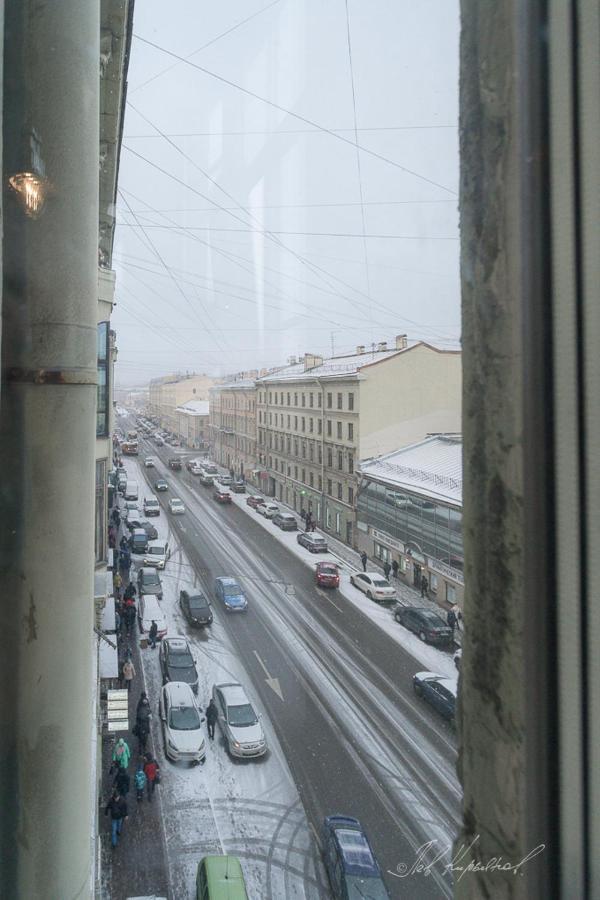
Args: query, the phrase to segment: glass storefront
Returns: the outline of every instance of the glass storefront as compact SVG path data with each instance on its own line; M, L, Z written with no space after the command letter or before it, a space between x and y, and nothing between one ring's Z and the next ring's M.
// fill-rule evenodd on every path
M407 493L399 489L369 481L362 484L357 503L358 520L416 549L423 555L439 561L458 571L463 571L462 511L439 502Z

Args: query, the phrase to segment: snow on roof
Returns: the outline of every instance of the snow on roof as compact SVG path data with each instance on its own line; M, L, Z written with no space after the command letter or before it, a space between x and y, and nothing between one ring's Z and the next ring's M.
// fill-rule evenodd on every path
M382 483L404 488L415 493L462 506L462 436L455 434L429 436L424 440L376 458L361 462L360 471L362 475Z
M237 380L213 385L209 390L210 393L214 393L222 390L241 389L252 389L255 387L256 383L255 379L239 379Z
M324 359L322 363L305 371L305 363L304 359L293 365L287 366L275 372L257 379L258 384L277 383L281 381L295 381L305 379L341 377L356 374L364 367L396 355L403 353L417 345L419 341L409 341L406 348L400 350L395 348L380 351L374 350L359 354L354 353L350 355L333 357Z
M209 401L205 400L191 400L177 407L176 411L184 414L198 416L209 416Z

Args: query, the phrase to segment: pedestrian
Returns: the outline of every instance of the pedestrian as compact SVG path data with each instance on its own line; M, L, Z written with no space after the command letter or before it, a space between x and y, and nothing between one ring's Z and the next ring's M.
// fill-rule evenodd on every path
M149 635L150 645L152 649L156 649L156 644L158 632L157 624L155 620L152 620L150 629L149 630Z
M136 720L140 718L140 714L142 715L146 715L142 710L148 710L147 715L150 715L150 706L146 691L142 691L136 707Z
M126 605L124 613L126 624L127 636L129 637L135 629L136 611L135 604L131 603Z
M218 710L213 698L211 699L205 713L207 721L207 727L209 739L214 741L215 726L218 716Z
M130 777L126 769L119 766L114 782L113 786L118 792L122 796L126 798L130 788Z
M452 635L454 638L454 632L457 625L457 618L453 608L451 608L447 614L447 622L448 626L452 629Z
M149 718L139 719L134 727L133 732L138 737L138 753L141 757L145 752L150 729Z
M421 575L421 582L420 586L421 590L421 597L425 597L426 595L428 598L428 582L427 578L423 575L422 577Z
M108 543L109 549L115 550L116 546L116 534L114 529L112 526L109 530Z
M307 513L306 512L304 508L301 508L300 515L301 519L304 521L306 518Z
M142 767L140 763L134 777L134 783L136 790L136 797L138 802L143 801L144 792L145 786L146 788L147 779Z
M137 593L136 588L133 582L129 581L125 589L123 597L125 601L133 601L136 594Z
M127 691L131 691L131 684L136 674L135 668L132 661L128 659L126 659L122 667L122 675L127 687Z
M147 754L145 758L144 772L147 780L147 787L148 801L151 802L154 792L156 784L160 782L159 766L158 764L151 754Z
M383 565L384 577L385 575L386 580L389 580L391 568L390 562L386 560Z
M316 521L313 520L312 524L311 525L311 532L313 532L314 533L316 529Z
M115 746L112 756L112 762L111 769L119 766L127 770L129 764L131 753L130 749L124 738L120 738Z
M117 789L115 789L105 808L105 816L110 810L111 816L111 839L112 847L116 848L118 844L118 840L121 833L124 821L128 818L127 804L125 798L120 795Z
M360 555L361 563L362 561L363 571L366 572L368 559L366 551L363 550Z
M123 580L121 574L117 571L114 575L113 581L114 589L114 596L120 600L122 587L123 585Z
M122 625L121 616L119 611L119 607L116 603L115 608L115 630L117 634L121 633L121 627Z
M397 579L398 577L399 565L398 561L394 559L392 562L392 569L393 577Z
M121 551L125 551L129 548L128 547L127 539L124 534L121 538L119 546Z
M305 521L305 529L307 533L311 530L312 520L312 519L310 511L306 516Z
M456 626L458 630L462 630L462 624L463 618L462 613L460 609L457 604L453 604L452 609L456 617Z

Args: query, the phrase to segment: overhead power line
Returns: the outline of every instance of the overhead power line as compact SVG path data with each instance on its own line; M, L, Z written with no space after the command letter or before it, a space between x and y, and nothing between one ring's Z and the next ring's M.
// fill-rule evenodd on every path
M240 136L263 136L286 135L292 134L297 135L314 135L328 133L321 128L304 129L246 130L174 133L168 133L168 137L175 138ZM459 125L432 124L428 125L405 125L389 126L361 127L357 129L351 128L338 128L332 127L328 130L337 133L372 132L420 130L457 130ZM151 134L126 134L124 139L156 139L159 135ZM163 71L169 71L173 66Z
M274 235L301 236L342 238L405 240L414 241L427 240L438 241L458 241L458 236L401 235L385 234L370 234L339 232L280 231L269 229L267 234ZM119 223L121 227L128 227L132 228L139 227L167 230L190 231L201 231L233 233L256 233L265 234L265 229L216 227L208 224L195 226L178 225L147 224L143 227L137 223Z
M272 101L259 95L254 92L175 53L134 33L134 38L139 41L160 51L183 63L200 71L212 78L233 88L282 112L351 146L356 147L363 152L404 172L422 181L456 196L456 191L440 183L404 166L373 150L364 147L336 132L319 124Z

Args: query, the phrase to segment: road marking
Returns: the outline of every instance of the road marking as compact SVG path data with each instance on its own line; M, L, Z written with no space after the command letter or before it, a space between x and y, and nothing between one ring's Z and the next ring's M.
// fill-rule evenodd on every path
M284 700L279 681L278 679L271 676L265 664L255 649L253 652L262 669L266 676L265 680L267 684L279 697L282 702Z
M343 612L343 609L340 607L332 600L330 595L324 590L320 588L317 588L318 593L330 602L339 612Z

